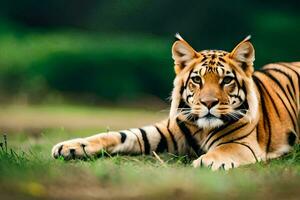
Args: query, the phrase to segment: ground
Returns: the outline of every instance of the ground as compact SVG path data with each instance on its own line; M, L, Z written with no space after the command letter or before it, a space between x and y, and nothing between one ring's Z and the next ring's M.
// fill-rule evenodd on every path
M167 115L167 111L148 111L132 109L112 108L92 108L62 105L60 106L1 106L0 111L0 143L2 143L0 150L0 189L1 199L147 199L242 199L299 199L300 191L300 146L295 146L294 151L280 159L255 164L228 171L211 172L207 169L193 169L190 158L184 156L180 157L166 153L158 155L162 161L155 157L149 156L118 156L112 157L106 155L96 160L66 162L62 160L51 159L50 152L53 145L62 140L80 136L85 136L110 129L119 129L144 125L162 119ZM6 134L6 139L2 136Z

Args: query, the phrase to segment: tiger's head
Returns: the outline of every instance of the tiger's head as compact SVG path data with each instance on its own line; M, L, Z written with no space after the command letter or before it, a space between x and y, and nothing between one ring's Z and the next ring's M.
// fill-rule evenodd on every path
M252 76L254 70L253 63L255 59L255 55L253 46L250 42L250 35L241 42L230 52L218 50L205 50L197 52L178 34L176 34L177 41L173 44L172 51L172 57L174 61L176 77L174 83L174 89L172 95L172 101L170 117L178 117L180 114L186 120L193 123L201 128L212 129L231 121L237 121L243 118L250 121L256 117L258 102L256 93L254 91Z

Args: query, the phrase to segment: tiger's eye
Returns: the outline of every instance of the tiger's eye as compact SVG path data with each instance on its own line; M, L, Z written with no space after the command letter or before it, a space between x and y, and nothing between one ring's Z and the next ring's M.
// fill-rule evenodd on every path
M198 76L194 76L196 77L192 77L192 80L194 83L201 84L201 78Z
M223 78L222 84L229 84L233 79L233 77L227 76Z

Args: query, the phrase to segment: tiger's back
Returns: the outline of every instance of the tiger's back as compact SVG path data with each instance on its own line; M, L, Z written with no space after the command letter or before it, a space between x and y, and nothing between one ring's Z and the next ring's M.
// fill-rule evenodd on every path
M298 141L299 135L299 126L298 121L299 107L300 77L300 62L294 62L292 63L279 63L269 64L263 67L261 70L254 72L253 79L254 80L259 93L260 101L259 107L260 119L257 126L257 140L261 148L265 150L267 158L275 158L290 151L291 147Z

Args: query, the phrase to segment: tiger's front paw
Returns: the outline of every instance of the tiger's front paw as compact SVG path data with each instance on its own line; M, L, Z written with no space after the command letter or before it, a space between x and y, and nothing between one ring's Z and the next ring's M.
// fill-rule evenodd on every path
M196 168L197 167L206 167L210 168L214 171L219 170L227 170L238 167L240 165L239 162L235 161L230 158L227 158L221 155L217 155L214 153L208 153L201 156L197 159L193 161L192 165Z
M92 152L89 143L85 139L77 138L79 139L75 139L62 142L55 145L52 149L52 156L56 159L60 157L62 157L66 160L74 159L79 158L84 158L92 155Z

